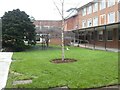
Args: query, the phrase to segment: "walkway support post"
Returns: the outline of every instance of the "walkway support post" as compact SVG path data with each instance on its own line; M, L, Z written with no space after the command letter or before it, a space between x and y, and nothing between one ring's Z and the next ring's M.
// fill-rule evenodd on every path
M106 39L107 33L106 24L104 27L104 40L105 46L105 50L107 50L106 47Z

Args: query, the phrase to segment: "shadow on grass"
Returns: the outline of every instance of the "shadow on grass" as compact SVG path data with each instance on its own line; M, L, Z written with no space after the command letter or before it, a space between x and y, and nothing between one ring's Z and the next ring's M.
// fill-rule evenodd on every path
M48 47L42 47L42 45L41 44L37 44L37 45L29 47L29 48L25 50L26 52L31 51L37 51L42 50L40 51L44 50L42 51L49 50L60 50L62 48L59 46L51 45Z

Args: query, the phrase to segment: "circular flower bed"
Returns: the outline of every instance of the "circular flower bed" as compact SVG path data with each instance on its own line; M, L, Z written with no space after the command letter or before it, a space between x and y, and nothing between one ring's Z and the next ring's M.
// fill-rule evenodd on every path
M59 63L57 64L61 63L65 63L76 62L78 60L67 58L66 57L63 61L60 57L59 59L54 59L50 61L53 63Z

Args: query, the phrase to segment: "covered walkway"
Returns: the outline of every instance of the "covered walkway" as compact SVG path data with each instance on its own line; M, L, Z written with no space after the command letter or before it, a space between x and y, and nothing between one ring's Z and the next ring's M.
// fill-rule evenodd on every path
M120 52L120 23L112 23L114 24L110 24L98 26L85 28L75 30L71 31L75 34L75 38L74 42L72 42L76 47L76 45L82 47L93 49L105 50L118 52L119 50Z

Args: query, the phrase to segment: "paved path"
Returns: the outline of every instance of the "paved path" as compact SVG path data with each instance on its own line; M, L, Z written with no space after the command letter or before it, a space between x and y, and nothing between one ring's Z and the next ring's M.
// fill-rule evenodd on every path
M11 59L13 53L11 52L0 52L0 90L3 88L5 88L7 80L9 69L10 65L12 60Z

